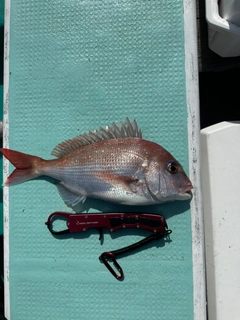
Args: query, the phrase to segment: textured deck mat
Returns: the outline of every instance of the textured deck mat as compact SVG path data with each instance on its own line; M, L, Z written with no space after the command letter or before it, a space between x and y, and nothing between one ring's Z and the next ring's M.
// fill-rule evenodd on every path
M131 120L136 118L145 138L159 143L173 154L188 172L188 133L186 93L183 3L179 1L123 1L67 1L55 0L49 1L11 0L10 13L10 49L8 110L9 140L4 142L9 148L51 159L51 151L60 142L72 138L81 133L123 120L128 116ZM31 181L20 185L9 188L9 298L11 319L24 320L41 319L62 320L69 319L110 319L140 319L188 320L193 319L193 288L191 214L189 202L178 202L145 208L123 207L91 200L85 201L85 211L94 212L108 210L143 211L159 213L165 216L172 233L169 240L160 240L133 254L122 257L119 261L125 273L125 280L119 283L97 259L103 251L116 249L142 239L148 233L141 231L117 232L113 234L105 232L103 245L99 243L97 232L93 230L78 236L71 236L60 239L51 235L45 225L48 215L55 211L71 211L63 202L54 185L44 181Z

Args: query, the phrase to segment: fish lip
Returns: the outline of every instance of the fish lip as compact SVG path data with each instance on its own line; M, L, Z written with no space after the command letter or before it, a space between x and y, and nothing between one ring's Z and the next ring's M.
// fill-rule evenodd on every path
M190 184L186 186L180 186L179 189L181 192L181 193L185 193L191 191L193 188L192 184Z
M192 198L192 194L191 191L193 188L192 184L189 184L189 185L182 187L184 186L179 187L179 190L182 196L186 199L190 199Z
M182 193L182 196L185 197L183 198L187 200L192 198L192 194L191 191L187 191L189 192Z

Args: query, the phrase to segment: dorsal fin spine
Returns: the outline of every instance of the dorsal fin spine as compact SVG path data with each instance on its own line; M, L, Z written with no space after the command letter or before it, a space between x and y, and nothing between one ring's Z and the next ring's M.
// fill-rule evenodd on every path
M126 119L128 126L127 127L129 132L131 136L134 136L133 132L132 125L127 117Z
M115 132L117 137L121 137L121 132L115 123L112 123L112 127L114 128L114 132Z

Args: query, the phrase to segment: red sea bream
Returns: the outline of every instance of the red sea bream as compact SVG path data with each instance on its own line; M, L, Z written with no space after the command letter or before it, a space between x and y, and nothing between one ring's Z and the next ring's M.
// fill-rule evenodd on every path
M50 161L38 157L3 148L0 150L3 154L16 168L5 182L3 186L11 186L42 176L47 176L55 179L58 190L63 200L68 204L73 206L89 197L127 205L148 205L177 200L187 200L191 198L190 190L193 188L191 183L180 164L171 154L158 144L142 139L142 134L135 120L131 123L126 117L126 124L121 123L117 126L114 122L111 126L80 135L73 139L61 143L53 149L52 154L58 158Z

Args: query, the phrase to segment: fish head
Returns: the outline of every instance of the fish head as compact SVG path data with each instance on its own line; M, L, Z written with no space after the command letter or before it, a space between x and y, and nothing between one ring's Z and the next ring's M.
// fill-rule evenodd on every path
M192 183L187 176L179 162L171 156L171 154L166 151L166 154L156 157L150 162L145 174L147 188L153 199L158 203L171 201L178 200L188 200L192 198L191 190L193 189Z

